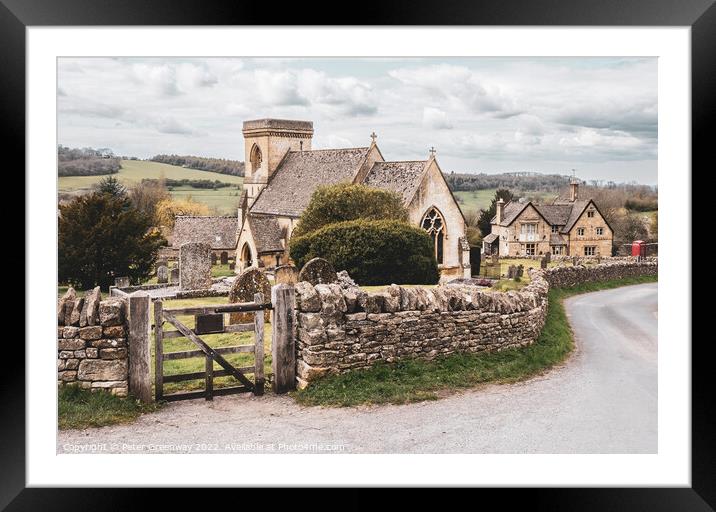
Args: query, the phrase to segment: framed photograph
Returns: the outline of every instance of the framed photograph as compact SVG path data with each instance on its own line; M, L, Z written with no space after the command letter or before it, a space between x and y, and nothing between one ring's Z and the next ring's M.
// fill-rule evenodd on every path
M253 5L224 10L185 0L169 4L126 1L88 8L83 1L0 0L5 140L26 170L26 365L5 365L0 506L16 511L44 504L70 508L75 501L129 503L126 492L43 488L273 486L530 487L528 502L539 507L567 501L580 509L711 510L716 502L714 459L706 349L691 340L691 171L705 155L707 126L714 114L716 9L711 1L509 2L456 3L450 9L419 1L408 14L399 5L368 5L346 24L315 25L308 12L277 10L268 27Z

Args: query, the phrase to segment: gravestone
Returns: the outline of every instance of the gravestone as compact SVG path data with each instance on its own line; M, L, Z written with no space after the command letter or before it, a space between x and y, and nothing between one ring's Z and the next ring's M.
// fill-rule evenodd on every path
M179 269L178 267L174 267L169 270L169 282L172 283L177 283L178 285L179 279Z
M236 266L235 262L231 262L230 264L229 262L229 269L231 270L235 270L235 266Z
M158 271L161 266L163 266L168 267L168 263L166 259L158 259L155 264L155 270Z
M210 256L212 266L217 264L217 257L215 253L213 252L211 252Z
M546 269L548 261L546 256L544 256L544 257L540 259L540 268L542 269Z
M220 255L220 262L223 266L224 265L228 263L228 253L225 251L223 251Z
M577 266L579 263L579 258L577 256L573 256L572 260L573 266Z
M499 256L498 254L495 254L491 255L491 261L492 265L497 265L499 262Z
M296 267L292 265L281 265L276 268L275 273L275 284L288 284L293 285L298 282L298 271Z
M522 278L524 273L524 265L521 264L517 266L515 272L515 277L518 278Z
M169 270L167 266L159 266L156 273L157 277L157 282L160 284L168 283L169 279Z
M253 302L255 293L262 293L264 297L264 302L270 302L271 292L271 286L267 278L263 272L255 267L251 267L238 275L232 284L228 297L229 303L238 303ZM254 313L249 312L230 313L229 323L232 324L253 322Z
M507 278L510 279L514 279L516 276L517 271L517 267L514 265L510 265L508 268Z
M545 253L544 258L548 264L549 263L551 262L551 252L549 251Z
M305 264L299 273L298 277L298 281L307 281L313 285L322 284L327 284L336 283L338 279L336 272L332 265L326 260L322 258L313 258Z
M212 283L211 278L211 270L210 245L203 243L187 243L180 246L179 267L179 288L182 290L194 290L209 289Z
M116 277L115 280L115 286L121 288L130 286L130 282L129 277L124 276L126 277Z

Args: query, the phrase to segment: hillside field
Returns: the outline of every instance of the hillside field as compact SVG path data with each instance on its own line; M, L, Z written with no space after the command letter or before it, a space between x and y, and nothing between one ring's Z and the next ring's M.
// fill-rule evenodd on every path
M222 182L235 184L233 186L215 190L211 189L198 189L190 187L176 187L170 193L175 197L184 197L191 195L193 199L215 209L218 214L235 214L238 206L238 200L243 181L243 177L191 169L156 162L135 160L122 160L122 168L118 173L107 176L115 176L124 186L139 182L143 179L157 179L163 174L167 178L179 180L183 179L198 180L217 180ZM62 193L77 193L88 190L106 176L70 176L70 177L58 177L58 191Z
M456 191L454 194L458 200L460 206L463 211L477 211L489 208L491 202L497 189L484 189L472 191ZM513 190L516 197L524 196L529 197L534 197L538 202L547 203L552 201L558 194L550 192L522 192L518 190Z

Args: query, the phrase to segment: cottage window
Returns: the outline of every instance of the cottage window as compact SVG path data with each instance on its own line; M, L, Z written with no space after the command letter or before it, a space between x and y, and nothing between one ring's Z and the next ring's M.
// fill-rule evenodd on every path
M596 253L596 247L594 246L585 246L584 249L584 255L587 256L594 256Z
M596 235L603 235L603 227L597 227L596 230Z
M535 255L535 252L536 244L532 243L529 243L525 245L525 254L528 255Z
M594 212L595 211L591 210L587 212L587 217L589 218L593 218L594 216Z
M555 234L559 233L559 226L557 225L552 225L551 228L551 233Z
M583 228L578 228L577 231L577 235L580 236L584 236L585 229Z
M438 264L443 264L443 250L445 234L445 224L444 219L439 211L435 207L431 207L425 214L422 221L421 226L431 237L433 239L434 245L435 256Z
M551 249L551 251L553 255L561 255L563 247L561 246L552 246Z

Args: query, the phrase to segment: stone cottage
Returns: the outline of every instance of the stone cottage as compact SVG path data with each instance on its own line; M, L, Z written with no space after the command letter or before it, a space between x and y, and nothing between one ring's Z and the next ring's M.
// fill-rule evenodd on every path
M172 251L177 256L180 247L186 243L207 243L211 248L212 254L224 264L235 255L238 227L238 221L237 217L219 216L177 216L175 222L172 238Z
M372 143L366 147L312 150L313 123L308 121L261 119L243 122L246 167L244 184L239 213L240 232L236 246L237 256L237 272L252 266L270 268L289 263L288 242L301 214L307 206L313 193L319 186L346 183L364 184L393 191L400 195L409 213L410 222L428 232L433 239L435 254L442 276L470 277L469 247L466 240L464 217L442 174L433 150L427 160L413 161L386 161L376 142L376 134L371 134Z
M574 180L570 185L569 199L558 198L551 204L544 205L531 202L512 201L507 203L500 199L497 204L496 214L491 221L491 233L483 239L483 253L487 255L496 254L503 256L526 256L546 254L577 256L611 256L612 250L613 231L595 203L592 199L578 199L578 183Z

